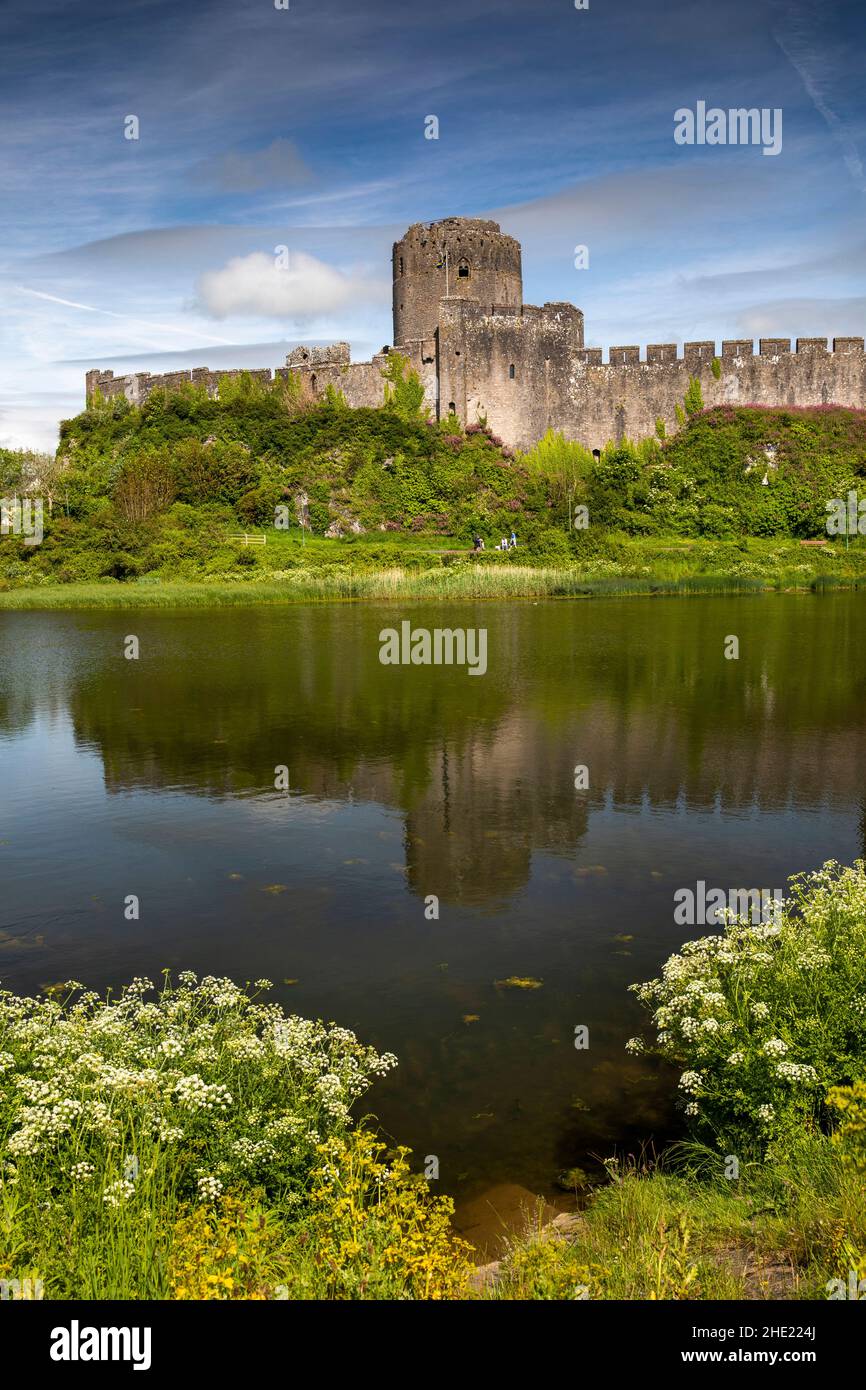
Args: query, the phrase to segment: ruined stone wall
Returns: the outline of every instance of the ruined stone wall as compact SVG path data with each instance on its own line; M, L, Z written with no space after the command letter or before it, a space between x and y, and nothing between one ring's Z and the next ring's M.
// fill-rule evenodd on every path
M561 421L563 410L570 397L574 368L583 347L583 314L568 303L523 306L517 313L497 306L481 306L452 298L441 305L439 337L440 416L446 416L452 407L465 425L485 416L493 431L510 444L524 447L542 436L553 420Z
M281 374L291 369L300 373L314 394L322 395L329 385L341 392L350 407L375 407L383 405L385 384L383 374L387 369L391 352L398 352L408 360L410 369L416 371L424 387L427 406L432 418L436 418L437 386L437 346L435 337L429 339L401 345L395 349L384 349L368 363L351 363L341 355L335 360L328 356L334 351L330 348L312 349L301 348L288 355L286 369L279 369Z
M280 369L280 374L286 374L290 369L298 372L307 383L313 395L322 396L329 386L342 393L348 405L354 408L381 406L384 399L384 385L382 377L382 366L387 364L387 356L379 353L371 362L355 363L336 361L312 360L307 364L291 361L297 354L290 354L287 360L291 365L285 369Z
M567 399L561 402L559 422L550 422L592 449L601 449L608 440L646 437L655 433L657 418L664 419L668 435L677 431L676 406L681 405L691 377L698 377L705 406L754 404L804 406L832 403L855 407L866 407L866 361L863 339L837 338L830 353L824 340L799 338L792 352L790 340L761 339L757 355L750 340L726 340L718 354L714 343L685 344L679 356L675 345L648 346L646 360L641 362L638 348L610 348L608 364L603 364L601 350L586 350L575 363ZM719 357L719 379L712 372L712 361Z
M381 405L383 397L380 363L388 361L380 355L370 363L351 363L349 344L343 342L322 347L299 347L288 354L285 367L248 370L248 375L267 384L280 377L286 378L291 371L305 378L314 394L323 394L329 384L342 391L350 406ZM112 371L91 370L86 375L86 392L88 402L97 389L106 398L123 395L134 405L140 405L156 389L174 389L186 383L204 386L209 396L217 398L221 380L235 378L244 374L245 368L212 371L207 368L194 368L166 374L135 373L116 377Z
M513 309L452 298L441 303L438 335L400 345L398 349L421 378L430 417L443 419L453 407L464 426L485 417L492 430L511 446L527 449L553 427L593 449L602 449L607 441L652 436L661 418L669 435L678 429L677 413L692 377L699 378L705 406L754 404L805 406L831 403L866 408L866 356L863 338L835 338L830 352L824 339L799 338L793 351L790 339L761 339L757 354L751 340L725 340L719 353L714 342L685 343L681 354L675 344L649 345L644 361L637 346L612 346L604 363L602 349L583 348L583 313L568 303ZM249 375L268 383L292 370L303 377L317 396L333 385L353 408L383 404L387 350L365 363L351 363L348 343L318 348L298 348L288 355L286 368L253 370ZM118 377L98 370L87 372L87 400L97 388L104 397L122 395L137 406L156 388L175 388L185 382L204 386L212 397L218 394L220 379L238 377L241 371L196 368L162 375L138 373ZM717 380L711 366L717 357L721 371Z
M205 367L162 374L138 373L116 376L109 370L94 369L86 373L86 401L90 401L96 389L105 399L124 395L132 405L141 405L154 389L176 389L182 385L191 383L198 386L204 386L211 397L217 397L220 379L235 378L245 374L246 369L232 369L212 371ZM285 374L285 369L250 369L247 374L254 378L267 383L272 382L277 374Z
M725 340L719 353L714 342L686 343L680 353L676 344L649 345L644 361L637 346L610 347L606 364L601 349L583 349L583 316L569 305L526 306L520 315L488 314L469 304L450 301L443 304L440 325L440 411L444 415L452 404L465 425L485 416L492 431L517 448L528 448L552 427L594 449L601 449L608 441L653 436L658 418L664 420L668 435L678 429L677 411L693 376L699 379L705 407L724 404L813 405L833 403L866 408L866 360L862 338L837 338L828 352L826 340L798 338L794 352L788 339L761 339L757 355L751 340ZM720 374L717 380L711 365L718 356Z
M323 396L329 385L342 393L348 405L354 408L382 406L384 397L383 371L387 369L390 349L384 349L369 362L351 363L349 345L343 342L322 347L299 347L288 354L285 368L251 370L249 375L268 384L293 372L301 377L314 395ZM115 377L112 371L91 370L86 375L87 401L97 389L106 398L123 395L134 405L140 405L156 388L175 389L186 382L204 386L211 397L217 397L221 379L240 377L241 369L211 371L206 368L196 368L167 374L136 373ZM435 419L437 395L437 346L435 338L402 345L399 350L422 380L430 413Z

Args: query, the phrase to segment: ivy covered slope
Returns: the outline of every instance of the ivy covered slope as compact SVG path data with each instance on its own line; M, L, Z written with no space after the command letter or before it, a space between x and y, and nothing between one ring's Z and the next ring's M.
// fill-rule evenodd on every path
M502 569L486 579L514 587L514 566L567 568L592 583L622 578L680 583L694 576L805 585L827 576L849 582L866 574L866 542L842 538L815 550L801 550L799 540L826 537L827 501L857 490L866 497L866 412L831 406L808 409L744 407L704 411L691 399L686 426L673 438L609 444L598 457L553 430L527 454L514 454L480 421L462 429L455 417L435 424L426 418L420 383L395 353L386 382L387 401L380 409L350 409L337 391L313 401L297 376L267 387L245 374L224 383L216 401L194 386L156 392L139 408L122 399L98 400L63 426L56 460L0 451L0 496L31 493L46 500L43 544L26 546L22 537L5 536L0 551L0 590L28 589L134 580L204 581L303 577L315 571L441 571L444 562L459 569L476 533L488 548L470 570ZM491 549L515 529L519 545L506 556ZM237 535L257 530L268 544L247 547ZM574 527L577 507L589 525Z
M596 466L592 487L597 521L629 530L723 537L744 536L812 538L826 536L827 502L856 489L866 499L866 411L830 405L819 407L722 407L694 414L683 431L663 443L658 457L629 458L630 450L614 450Z
M245 378L223 383L218 401L193 388L154 394L138 409L122 401L99 402L62 426L58 453L66 462L48 533L32 568L56 572L58 579L128 578L154 571L191 578L223 575L243 565L283 568L335 558L333 545L300 552L302 519L305 540L364 536L364 559L380 566L407 558L401 539L422 535L439 538L438 549L454 536L467 547L474 532L506 534L519 514L524 532L548 527L552 501L546 479L533 472L479 424L463 433L456 421L435 427L422 417L409 380L397 382L388 405L380 409L348 409L338 392L317 403L306 400L296 384L271 390ZM231 535L260 528L268 529L268 552L240 556Z

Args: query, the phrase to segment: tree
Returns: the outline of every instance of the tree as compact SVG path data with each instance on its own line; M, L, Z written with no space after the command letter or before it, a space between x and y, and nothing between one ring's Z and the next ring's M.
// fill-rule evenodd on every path
M309 373L304 374L289 370L285 377L276 377L274 389L289 416L299 415L313 408L317 403L315 395L310 386Z
M174 470L180 500L195 504L218 502L233 503L257 484L259 480L258 471L248 448L239 442L215 440L205 443L190 438L181 441L174 449Z
M42 497L47 503L49 516L53 513L54 500L67 466L66 459L32 450L0 451L0 492L4 495L12 492L31 497Z
M112 497L118 513L129 522L140 523L169 506L175 497L176 487L172 470L165 451L140 451L129 459L123 466L115 482Z
M593 457L590 451L577 441L567 439L564 434L551 428L520 460L526 467L550 481L552 494L559 502L572 497L576 489L584 484L593 467Z

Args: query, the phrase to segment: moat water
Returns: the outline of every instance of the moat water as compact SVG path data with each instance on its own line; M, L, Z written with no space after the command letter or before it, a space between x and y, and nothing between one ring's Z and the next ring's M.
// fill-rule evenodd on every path
M670 1075L623 1049L643 1017L627 985L649 977L692 930L674 922L674 892L692 886L777 888L795 871L863 855L866 822L866 597L842 594L429 606L314 606L185 612L0 613L0 974L4 987L26 992L72 977L100 990L168 968L275 981L275 997L290 1011L336 1020L400 1059L400 1068L370 1091L366 1105L393 1139L440 1160L440 1189L454 1194L465 1228L474 1230L480 1207L505 1205L523 1188L553 1196L558 1171L663 1142L678 1131ZM487 629L487 674L473 680L465 668L382 666L379 633L407 616L414 626ZM543 981L532 991L501 987L513 975ZM276 766L289 767L289 794L273 789ZM124 660L124 637L139 637L140 660ZM725 638L739 636L740 660L725 660ZM125 920L124 899L140 898L140 920ZM589 789L574 789L578 764L589 768ZM589 1029L589 1049L573 1046L580 1025ZM438 921L424 906L438 897Z

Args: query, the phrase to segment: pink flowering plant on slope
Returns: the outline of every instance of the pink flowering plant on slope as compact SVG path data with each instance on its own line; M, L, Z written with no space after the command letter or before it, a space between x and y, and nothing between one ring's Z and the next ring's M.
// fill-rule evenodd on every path
M770 1143L798 1126L827 1126L827 1090L866 1078L866 863L859 861L847 868L829 860L820 870L791 878L788 895L765 923L731 916L720 933L690 941L664 964L660 978L630 987L651 1011L657 1037L652 1050L682 1068L678 1085L682 1104L698 1136L734 1152L765 1152ZM646 1049L642 1037L627 1044L633 1053Z

